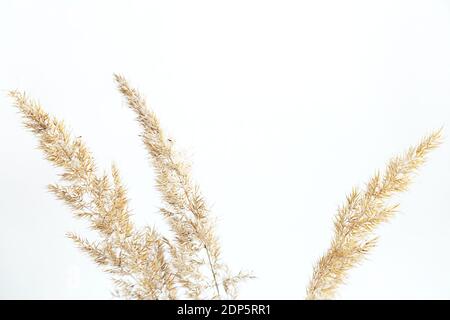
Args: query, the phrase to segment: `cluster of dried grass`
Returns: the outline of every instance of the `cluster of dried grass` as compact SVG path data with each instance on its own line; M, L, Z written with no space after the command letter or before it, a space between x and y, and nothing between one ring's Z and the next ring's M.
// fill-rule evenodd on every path
M9 92L16 106L23 115L25 126L33 132L39 140L39 147L44 153L47 159L62 170L60 184L51 184L48 189L70 207L76 216L88 220L92 229L98 232L101 240L92 242L72 233L68 235L80 248L91 256L94 261L112 275L120 296L125 298L144 299L175 299L179 298L204 299L236 298L237 294L237 287L240 282L249 278L249 274L243 272L233 275L220 258L220 247L216 237L212 217L197 185L193 184L188 163L184 162L174 148L172 141L166 138L155 115L147 106L145 101L139 93L129 85L123 77L115 75L115 80L128 105L136 114L143 131L142 138L151 159L156 176L156 185L162 196L164 204L160 211L170 225L173 235L165 237L151 227L138 230L130 220L127 195L117 169L113 164L110 175L98 174L94 159L82 140L71 136L62 122L48 115L37 102L30 99L23 93L15 91Z
M114 75L117 86L142 128L142 139L149 154L156 177L156 184L164 203L160 210L170 226L172 234L166 237L153 228L137 229L130 220L127 193L123 185L117 168L113 165L110 174L99 174L91 154L81 139L72 137L62 122L48 115L37 103L18 91L9 92L16 106L22 114L26 126L39 138L39 147L50 162L62 169L61 183L49 185L49 190L70 207L76 216L87 220L99 236L99 241L89 241L73 233L67 235L99 265L112 274L119 295L124 298L141 299L219 299L236 297L238 284L252 276L243 272L233 275L220 258L220 247L214 231L214 224L207 206L198 187L192 180L189 166L174 148L173 141L166 138L155 114L148 108L144 99L122 76ZM427 137L415 147L409 149L404 155L392 158L383 174L377 172L369 181L364 189L354 189L348 197L345 205L338 210L334 225L334 236L330 247L314 268L313 275L307 290L307 299L328 299L334 297L338 288L344 281L349 270L359 264L376 243L375 230L380 224L390 219L396 211L398 204L389 202L394 195L407 189L415 172L424 162L427 154L439 145L441 140L441 131L437 131Z

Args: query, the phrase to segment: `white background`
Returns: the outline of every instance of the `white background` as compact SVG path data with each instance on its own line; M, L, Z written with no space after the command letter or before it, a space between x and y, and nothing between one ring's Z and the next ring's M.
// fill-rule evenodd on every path
M129 1L0 1L0 298L111 298L112 285L106 276L64 236L68 230L85 234L85 223L74 219L67 208L46 191L46 184L57 181L56 170L42 158L34 137L23 129L18 115L6 95L6 90L20 88L39 100L47 111L65 120L76 135L82 135L103 169L116 161L128 187L136 222L164 228L157 213L160 198L154 189L154 177L138 135L140 129L113 86L112 72L122 73L146 95L165 127L194 163L194 175L219 220L219 232L226 262L235 269L253 270L258 278L242 286L240 298L302 299L315 262L327 248L332 234L332 217L353 186L363 185L375 170L383 168L388 158L417 143L422 136L443 125L447 143L433 153L408 193L401 196L401 211L392 222L379 228L380 244L360 267L351 271L347 284L338 292L341 299L450 298L450 60L450 1Z

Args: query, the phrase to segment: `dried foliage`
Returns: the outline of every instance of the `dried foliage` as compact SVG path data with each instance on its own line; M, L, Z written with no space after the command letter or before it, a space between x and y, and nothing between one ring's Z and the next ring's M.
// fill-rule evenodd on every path
M214 299L237 298L238 285L253 276L243 272L233 275L221 258L220 246L215 233L214 220L198 186L193 181L189 164L175 148L173 140L166 137L156 116L140 93L129 85L125 78L114 74L115 81L129 108L136 114L136 118L142 129L142 140L151 160L156 179L156 186L161 195L163 204L159 210L170 227L170 234L163 235L153 228L147 227L138 230L131 222L127 194L117 169L113 164L110 173L99 174L92 155L81 139L70 134L62 121L48 115L37 102L28 98L24 93L12 90L9 94L23 117L25 126L32 131L39 141L39 148L44 152L46 159L60 169L61 183L49 185L49 190L59 199L69 206L75 216L86 220L98 235L98 241L89 241L73 233L67 235L100 266L113 277L119 297L134 299ZM307 289L307 299L324 299L333 298L339 286L345 281L347 272L361 262L366 255L376 244L375 230L380 224L389 220L396 212L398 203L390 203L394 195L407 189L415 172L425 161L426 155L440 144L441 130L426 137L418 146L409 149L404 155L391 159L384 174L377 172L363 189L353 189L344 206L339 209L334 222L334 235L330 247L314 268L312 278Z
M391 159L384 174L377 172L369 181L363 190L355 189L350 193L344 206L339 209L334 222L334 235L330 247L324 256L319 260L314 269L312 278L307 289L307 299L326 299L333 298L339 286L344 282L347 272L361 262L368 252L376 245L377 239L373 234L375 230L380 224L389 220L395 213L398 207L397 203L393 204L389 202L395 194L407 190L411 182L412 177L418 168L425 162L427 154L441 143L441 130L433 133L424 139L415 147L410 148L405 154Z
M117 168L113 164L110 174L99 174L92 155L80 138L73 137L62 122L48 115L37 102L28 98L25 93L12 90L9 94L23 117L25 126L33 132L39 141L39 148L44 152L46 159L62 170L60 183L50 185L49 190L70 207L75 216L89 221L90 227L98 233L99 241L89 241L69 232L68 236L99 265L107 272L111 273L119 296L124 298L139 299L172 299L183 298L200 299L235 298L237 294L237 284L250 276L242 272L233 276L220 258L220 247L214 232L214 226L206 204L196 185L192 182L188 165L181 159L171 143L165 138L155 114L147 109L144 101L135 90L131 89L122 77L115 76L120 90L126 97L129 105L138 115L138 119L144 130L144 143L150 154L157 178L157 188L161 192L165 206L160 210L170 225L174 235L164 236L152 228L137 229L130 220L127 193L121 181Z

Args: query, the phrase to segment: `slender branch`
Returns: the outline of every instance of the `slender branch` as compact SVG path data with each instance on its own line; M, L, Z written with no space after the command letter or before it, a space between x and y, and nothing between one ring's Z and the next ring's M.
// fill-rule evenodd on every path
M211 271L213 276L215 286L219 300L221 299L219 288L217 281L216 274L215 272L212 264L209 250L205 244L204 243L204 247L206 251L210 268Z

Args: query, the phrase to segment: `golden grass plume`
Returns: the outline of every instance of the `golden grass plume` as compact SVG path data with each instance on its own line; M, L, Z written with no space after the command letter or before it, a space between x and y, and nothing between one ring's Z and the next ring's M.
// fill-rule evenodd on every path
M441 130L437 130L426 137L416 146L411 148L401 156L394 157L390 160L384 173L377 172L369 181L363 190L354 188L348 197L346 203L339 209L334 222L334 235L330 247L323 257L318 261L314 268L312 277L307 288L307 299L329 299L334 297L338 288L345 281L348 271L360 263L366 255L376 244L377 238L374 234L375 229L382 223L388 221L397 211L398 203L390 203L391 198L396 194L407 190L417 169L424 164L427 154L441 143Z
M214 229L214 224L207 205L200 191L199 186L194 183L190 172L190 166L175 149L173 140L166 137L155 114L148 106L144 98L136 89L132 88L123 76L115 74L114 78L119 90L124 97L130 109L135 112L136 118L142 129L141 137L150 157L155 172L157 188L161 194L165 205L159 210L168 222L175 236L175 244L169 244L172 261L175 271L175 276L178 282L184 284L189 297L196 299L206 290L213 289L213 298L220 298L222 293L232 297L236 295L236 284L250 277L247 273L241 272L234 276L230 274L229 269L220 259L220 247ZM211 277L204 277L203 272L204 268L209 269Z

